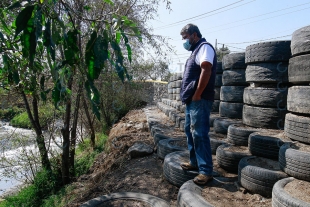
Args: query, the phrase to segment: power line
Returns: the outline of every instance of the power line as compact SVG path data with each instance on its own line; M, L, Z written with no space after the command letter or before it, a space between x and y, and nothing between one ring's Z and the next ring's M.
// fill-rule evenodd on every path
M214 31L210 32L207 32L207 34L216 32L225 30L234 28L250 24L256 22L267 20L273 18L281 16L288 14L294 13L300 11L305 10L310 8L310 7L309 7L302 9L291 12L286 13L279 15L267 18L260 20L255 21L244 24L239 25L231 27L224 29Z
M261 42L269 40L278 39L280 38L292 36L292 34L288 35L282 36L271 38L265 39L254 41L243 42L235 43L218 43L221 44L226 44L224 45L231 44L241 44L254 43Z
M213 27L208 28L208 30L219 27L227 25L235 24L233 23L244 21L249 19L253 19L254 18L263 16L274 13L290 9L302 6L309 4L310 4L310 2L302 4L300 4L295 6L289 7L282 9L263 14L250 17L243 19L237 21L231 22L224 24ZM280 16L291 13L299 11L301 11L302 10L299 10L295 11L279 15ZM177 38L173 36L172 41L179 41L181 40L176 40L173 38ZM275 17L270 17L272 18L277 17L279 16L273 16ZM238 26L241 26L246 25L244 24L240 25ZM254 22L249 22L252 23L257 21L252 21ZM256 20L259 21L263 21L261 20ZM235 27L231 27L229 28L233 28ZM222 30L218 30L216 31L220 31ZM310 7L306 8L307 9ZM301 9L304 10L306 9ZM266 19L262 19L265 20L266 20ZM248 24L250 23L245 23ZM224 30L226 29L221 29ZM266 18L268 19L270 18ZM210 33L212 33L211 31Z
M229 45L224 43L217 43L219 44L226 45L228 47L235 48L236 49L245 50L245 49L232 46Z
M176 26L176 24L184 22L189 20L192 19L202 16L207 14L212 13L214 12L230 6L238 3L242 1L243 1L245 0L240 0L238 1L233 3L222 7L216 9L202 14L192 17L176 22L170 24L155 28L153 29L162 29L173 26ZM252 0L254 1L256 0Z

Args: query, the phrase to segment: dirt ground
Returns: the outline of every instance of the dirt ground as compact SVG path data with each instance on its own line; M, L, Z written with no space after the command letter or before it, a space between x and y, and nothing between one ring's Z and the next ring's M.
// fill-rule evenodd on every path
M154 147L153 138L149 132L146 115L142 109L140 110L134 110L130 112L112 128L109 136L108 147L108 153L102 153L96 159L88 174L81 176L74 185L74 192L67 197L68 206L78 206L91 199L107 194L119 192L136 192L148 194L161 198L169 202L172 207L176 206L177 197L179 188L171 184L164 178L162 168L163 164L163 160L158 159L156 152L150 155L142 158L131 159L127 152L128 148L136 142L144 142ZM205 199L215 206L228 207L239 206L252 206L254 207L271 206L271 200L256 194L251 194L237 184L237 175L226 172L217 165L216 160L214 155L213 159L214 163L214 170L223 176L231 178L232 182L213 182L205 186L202 194ZM148 110L159 123L163 129L165 135L170 135L175 137L184 136L184 133L173 127L173 123L158 108L154 107ZM107 206L145 206L142 204L132 205L124 200L124 204L112 203Z

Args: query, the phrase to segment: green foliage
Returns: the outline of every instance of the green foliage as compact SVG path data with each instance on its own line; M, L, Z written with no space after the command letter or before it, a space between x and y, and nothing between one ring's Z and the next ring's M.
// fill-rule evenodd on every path
M57 180L58 176L48 171L44 171L39 172L34 179L34 183L28 186L23 188L18 194L13 196L7 197L5 201L1 203L0 204L1 207L22 206L33 206L31 207L41 206L43 199L47 198L50 195L56 192L59 188L60 184Z
M46 128L47 126L53 119L60 116L61 115L61 111L57 110L55 110L53 106L50 104L46 104L40 107L39 108L39 117L40 123L43 128ZM15 127L24 128L32 128L32 126L28 116L27 112L22 112L13 117L13 118L10 122L11 125Z
M76 177L78 177L83 174L86 174L89 169L93 163L95 159L98 154L104 151L104 148L108 138L108 136L104 134L97 134L97 140L94 148L93 150L90 143L90 139L86 139L84 142L79 144L77 148L76 153L75 169Z
M15 116L25 111L25 109L22 109L15 106L12 106L14 107L10 107L5 109L0 109L0 119L4 119L9 120L13 118Z

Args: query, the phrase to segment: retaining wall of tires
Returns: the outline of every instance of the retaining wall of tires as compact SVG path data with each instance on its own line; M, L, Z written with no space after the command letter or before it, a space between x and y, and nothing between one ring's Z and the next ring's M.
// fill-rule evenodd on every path
M215 83L215 87L214 92L215 90L214 100L212 108L212 112L219 112L220 100L220 93L221 87L223 83L222 82L222 77L223 71L222 66L222 62L217 62L216 75Z
M243 97L243 93L244 89L248 84L245 80L245 72L246 66L245 61L245 53L232 53L224 56L223 59L222 66L224 71L222 77L223 86L221 87L220 94L220 101L219 112L220 116L235 119L242 119Z

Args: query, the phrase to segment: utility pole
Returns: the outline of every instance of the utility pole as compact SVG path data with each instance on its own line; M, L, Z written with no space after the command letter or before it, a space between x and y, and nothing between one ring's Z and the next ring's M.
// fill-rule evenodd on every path
M217 51L217 38L215 41L215 48Z

